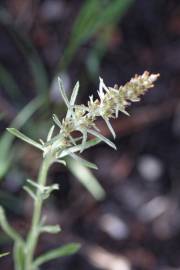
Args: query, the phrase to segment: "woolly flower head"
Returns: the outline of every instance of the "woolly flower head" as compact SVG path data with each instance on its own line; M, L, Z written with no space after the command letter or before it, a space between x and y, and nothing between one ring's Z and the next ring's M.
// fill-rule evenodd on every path
M40 149L43 151L43 156L51 155L55 161L62 162L65 156L69 155L77 159L76 152L80 152L102 141L103 141L116 150L116 147L112 141L102 135L100 130L96 127L96 121L98 117L102 117L106 123L114 138L116 135L110 123L110 118L117 118L119 113L120 112L128 114L127 109L131 102L135 102L140 101L140 97L145 94L147 90L153 87L155 82L159 76L159 74L151 74L146 71L141 75L137 75L124 85L119 87L116 85L113 87L107 87L102 78L100 78L98 94L99 98L94 100L93 96L90 96L89 100L86 105L76 105L75 103L79 88L79 82L77 82L72 92L70 100L68 98L64 89L63 83L60 78L58 79L60 92L67 107L67 112L65 117L61 122L55 114L53 116L54 125L50 128L46 142L40 140L41 144L33 141L15 129L9 129L10 132ZM96 138L90 141L88 138L88 134L92 135ZM79 131L81 135L79 136L74 136L74 131ZM53 137L55 125L59 130Z

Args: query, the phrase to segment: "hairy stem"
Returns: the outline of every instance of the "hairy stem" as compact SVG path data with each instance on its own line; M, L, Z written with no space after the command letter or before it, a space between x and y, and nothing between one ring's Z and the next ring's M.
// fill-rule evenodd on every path
M32 267L34 255L38 240L39 233L39 229L41 217L42 210L43 204L43 200L41 191L37 189L36 195L36 199L34 202L34 208L33 212L32 221L31 227L27 238L26 249L27 255L25 259L25 270L34 270ZM38 180L38 184L42 186L46 186L46 182L48 170L51 164L51 160L48 156L44 159L43 159L41 167L39 173Z

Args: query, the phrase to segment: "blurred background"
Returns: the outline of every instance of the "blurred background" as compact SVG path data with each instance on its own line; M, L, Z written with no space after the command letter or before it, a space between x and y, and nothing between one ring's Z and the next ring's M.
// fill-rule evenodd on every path
M80 81L79 103L86 102L90 94L96 95L100 76L104 78L105 83L110 86L123 84L136 74L142 74L145 70L162 74L154 88L145 95L139 104L133 104L129 110L132 117L122 116L112 123L117 134L116 143L119 151L114 151L102 143L86 152L82 155L98 165L99 171L89 171L76 162L68 161L68 169L61 166L53 166L49 174L49 182L59 182L60 188L45 205L44 213L50 222L61 224L62 232L57 236L43 235L38 246L37 255L43 251L61 244L75 241L83 244L78 254L43 265L43 269L87 270L180 270L180 209L179 205L180 183L180 35L180 2L176 0L64 0L0 0L0 204L4 206L11 223L22 235L26 235L31 219L32 202L21 188L27 178L36 179L41 158L41 154L31 147L17 140L5 132L5 128L9 126L18 128L34 139L45 137L52 121L51 116L53 111L61 117L65 114L65 108L58 91L57 79L59 75L63 80L69 95L76 81ZM12 250L12 242L0 231L0 251ZM11 256L0 259L0 268L8 270L13 269ZM104 136L111 136L104 123L99 121Z

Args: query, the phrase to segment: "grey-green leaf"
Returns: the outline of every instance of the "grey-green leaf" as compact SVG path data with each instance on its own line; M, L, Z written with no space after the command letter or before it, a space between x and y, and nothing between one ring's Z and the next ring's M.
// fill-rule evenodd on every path
M4 257L10 254L8 253L10 252L4 252L6 253L1 253L0 256L0 258Z
M11 226L8 222L3 208L0 205L0 225L3 230L9 237L15 241L17 241L22 242L22 238L21 237Z
M59 89L62 97L67 107L69 107L70 104L68 100L67 96L65 92L63 83L60 77L58 77Z
M92 169L96 169L97 171L98 167L96 166L97 165L93 163L88 161L77 155L73 153L69 155L71 156L71 157L78 161L84 166Z
M74 106L78 93L79 89L79 80L75 85L73 90L72 93L70 100L70 105L68 109L68 111L66 117L70 117L72 111L72 107Z
M112 142L101 134L94 130L88 129L88 132L98 138L102 141L103 141L111 147L116 150L117 149L114 143Z
M82 145L80 144L69 148L62 151L59 157L60 158L64 157L72 153L76 153L75 152L81 151L82 147ZM84 149L87 149L96 145L99 143L100 143L101 140L97 138L95 139L94 139L87 141L84 145Z
M33 200L36 200L36 196L32 190L27 186L24 186L23 188L30 196Z
M78 94L79 88L79 81L76 82L78 83L76 83L72 92L72 94L70 100L70 105L73 106L74 105Z
M85 128L84 130L82 130L83 137L81 146L81 150L80 153L82 153L85 148L85 146L87 139L87 132Z
M37 148L41 150L43 150L43 146L35 141L31 139L22 133L18 130L14 128L7 128L8 132L9 132L13 135L26 142L29 144L30 144Z
M53 117L52 115L54 123L60 128L62 127L62 125L59 119L56 114L53 114Z
M76 177L79 182L87 189L96 200L102 200L105 196L105 192L103 188L95 177L88 168L84 167L81 163L71 158L67 158L67 165L72 174Z
M54 234L58 233L62 230L61 229L59 225L44 225L46 226L42 226L40 229L41 232L44 232Z
M48 133L47 140L48 141L50 141L52 137L54 130L55 126L53 125L50 129Z
M115 140L116 136L115 132L109 120L105 118L104 119L110 131L114 138Z
M52 260L56 259L60 257L67 256L71 255L77 252L80 248L80 244L76 243L70 243L72 244L68 244L56 249L50 251L42 255L35 260L33 266L35 269L39 267L41 265L51 260Z

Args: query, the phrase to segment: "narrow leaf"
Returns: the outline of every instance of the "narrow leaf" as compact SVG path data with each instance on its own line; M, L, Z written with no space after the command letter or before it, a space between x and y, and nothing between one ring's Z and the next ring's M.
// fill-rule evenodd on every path
M68 136L70 140L73 145L76 145L76 142L74 138L70 135Z
M115 132L112 126L111 125L109 120L105 118L103 118L105 121L110 131L114 138L115 140L116 136Z
M50 129L48 133L47 140L47 141L51 141L50 140L52 137L54 130L55 126L53 125Z
M116 150L117 149L114 143L112 142L101 134L94 130L88 129L88 132L93 135L97 137L102 141L103 141L111 147Z
M75 85L72 93L70 101L70 105L74 105L78 94L79 88L79 80Z
M82 144L81 145L81 149L80 153L82 153L85 148L85 146L87 139L87 131L85 130L84 129L82 133L83 135Z
M45 225L47 226L42 226L40 229L41 232L44 232L54 234L58 233L62 230L61 229L59 225Z
M59 119L56 114L53 114L52 118L53 116L53 120L58 127L61 128L62 126L62 125Z
M59 89L62 97L67 107L69 107L69 105L70 105L66 94L64 88L62 80L61 81L60 77L58 77Z
M14 128L7 128L8 132L9 132L13 135L26 142L41 150L43 150L43 149L42 145L36 142L25 135L16 129Z
M55 162L56 162L65 166L66 166L66 161L64 160L56 159Z
M8 253L10 252L4 252L6 253L1 253L0 256L0 258L4 257L10 254Z
M60 257L67 256L71 255L77 252L80 248L80 244L74 243L70 243L72 244L68 244L56 249L50 251L37 258L34 262L33 266L35 269L39 267L41 265L51 260L52 260L56 259Z
M22 242L21 236L10 226L6 218L3 208L0 205L0 225L4 232L11 238L15 241L19 241Z
M30 196L33 200L36 200L36 195L34 193L29 187L25 186L23 188Z
M71 158L68 158L67 161L67 165L72 174L76 177L79 182L85 187L96 200L102 200L105 196L105 192L101 185L100 185L98 181L88 168L84 167L80 162L75 160Z
M96 165L96 164L90 162L84 159L73 153L69 155L74 159L78 161L84 166L92 169L96 169L97 170L98 169Z
M44 186L40 185L39 184L35 182L30 179L25 180L30 184L30 186L37 189L42 190L44 189Z
M78 94L79 88L79 80L75 85L73 90L72 93L70 100L70 107L67 113L66 117L70 117L71 111L71 106L73 106L74 105Z
M100 76L99 79L100 81L99 90L101 94L103 92L103 88L107 93L109 90L107 86L106 86L102 78Z
M82 145L80 144L69 148L62 151L59 157L60 158L64 157L72 153L74 153L80 151L81 151L81 149ZM99 143L100 143L101 140L100 140L98 138L90 140L85 143L84 149L87 149L96 145Z

